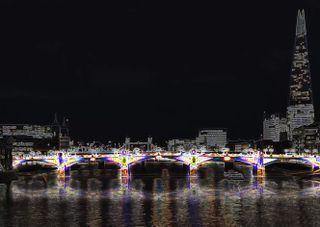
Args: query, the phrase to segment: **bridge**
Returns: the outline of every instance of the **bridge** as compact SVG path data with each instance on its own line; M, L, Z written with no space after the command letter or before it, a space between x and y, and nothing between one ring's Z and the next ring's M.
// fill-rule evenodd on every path
M14 156L12 165L14 169L25 163L30 163L34 164L36 163L48 165L57 168L58 177L63 177L67 176L71 166L82 162L86 160L93 161L100 161L104 162L105 161L113 163L120 167L120 173L121 177L127 177L131 174L130 169L134 164L141 162L147 159L153 159L157 160L166 159L171 159L179 161L188 166L190 175L195 175L198 168L202 163L212 159L211 157L206 157L194 151L186 153L174 153L170 152L162 153L133 153L132 151L123 149L119 152L116 152L112 154L108 153L72 153L60 152L56 154L42 155L32 155Z
M205 153L195 149L188 152L165 152L141 153L139 149L134 149L134 151L123 149L122 150L114 149L112 153L108 152L91 153L77 152L58 152L45 155L38 154L14 156L12 163L13 169L25 163L37 163L49 165L57 169L57 177L62 178L67 177L71 166L86 161L93 162L98 161L103 162L110 162L120 167L120 177L127 177L131 175L131 171L130 170L133 165L148 159L153 159L158 160L167 159L179 161L189 167L189 176L196 176L198 170L202 164L211 160L222 161L226 163L243 163L252 166L253 173L261 177L265 176L265 167L277 163L292 163L310 166L312 172L320 172L320 156L302 155L291 156L281 155L267 155L262 152L261 151L250 155L236 154L224 154L211 152L209 153Z
M258 176L264 176L265 174L265 167L277 163L292 163L296 164L309 166L314 173L320 172L320 156L304 155L287 156L285 155L264 155L261 151L257 153L259 154L248 156L239 156L235 158L235 161L240 162L251 165L255 174L256 172Z

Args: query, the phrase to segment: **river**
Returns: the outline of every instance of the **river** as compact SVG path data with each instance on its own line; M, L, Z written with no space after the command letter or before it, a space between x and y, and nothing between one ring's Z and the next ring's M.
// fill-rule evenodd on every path
M145 226L320 226L320 176L312 176L307 171L301 172L279 169L267 170L266 178L257 178L251 174L251 169L247 167L236 168L244 175L244 180L235 180L226 178L224 174L225 169L222 164L212 162L205 165L198 171L198 177L189 177L185 166L176 163L164 162L147 162L134 166L130 180L120 179L118 169L99 169L95 166L73 169L70 177L64 180L58 180L55 171L20 173L18 179L9 183L0 183L0 226Z

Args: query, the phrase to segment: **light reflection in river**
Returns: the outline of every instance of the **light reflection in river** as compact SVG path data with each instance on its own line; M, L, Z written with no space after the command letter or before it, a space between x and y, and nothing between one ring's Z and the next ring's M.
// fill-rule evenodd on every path
M70 179L62 181L57 180L54 173L48 173L44 178L42 173L31 176L21 176L10 184L0 184L0 226L18 226L25 225L36 226L41 225L60 226L182 226L285 226L299 226L303 225L314 226L320 226L318 215L320 208L320 177L306 177L280 173L274 176L270 175L260 180L252 176L249 168L242 168L245 180L235 181L225 178L223 174L224 170L223 166L212 163L203 167L199 172L198 177L188 177L185 167L168 163L158 165L148 165L148 174L143 174L145 166L141 165L129 180L120 179L117 174L117 170L97 169L87 169L73 170Z

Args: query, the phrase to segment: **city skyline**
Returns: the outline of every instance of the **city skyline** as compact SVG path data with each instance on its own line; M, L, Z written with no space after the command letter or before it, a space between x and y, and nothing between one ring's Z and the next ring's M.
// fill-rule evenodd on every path
M150 21L159 30L133 24L130 33L110 28L106 34L100 33L100 27L107 21L107 17L88 19L91 23L95 22L95 27L80 26L84 20L77 21L72 33L67 32L63 20L69 23L71 20L62 14L62 19L53 22L49 19L53 12L48 9L38 13L49 26L42 27L46 33L39 32L40 23L32 24L29 30L31 37L20 40L18 34L13 32L20 44L12 40L6 40L11 48L5 48L4 53L8 56L2 69L2 74L10 75L1 81L4 86L0 96L4 110L0 113L1 123L17 123L46 124L51 121L53 112L57 112L70 118L71 136L78 140L122 140L126 136L146 137L150 135L163 141L172 138L193 138L200 128L226 127L231 138L259 138L262 131L263 112L284 112L288 101L289 72L291 67L297 9L305 8L307 18L309 51L314 92L315 113L319 111L319 92L317 87L320 70L317 64L319 57L319 45L317 41L320 33L315 24L317 20L317 10L316 3L301 4L297 0L285 11L286 5L281 4L276 9L271 4L264 9L260 8L253 12L243 4L239 9L229 11L225 14L216 12L209 16L196 19L191 27L186 26L192 21L187 21L177 27L182 29L175 38L169 38L170 32L176 35L173 25L169 26L170 22L177 23L178 19L170 17L162 22L168 26L162 30L155 17ZM141 22L141 16L146 14L151 5L145 4L141 10L138 6L136 11L125 12L124 20L131 19L136 22ZM138 40L148 34L146 28L151 29L153 35L140 41ZM194 31L199 35L182 36L188 31ZM132 43L127 43L130 39L116 40L128 34ZM77 36L82 30L87 32L85 36ZM57 34L48 38L46 34ZM75 18L80 19L80 15L74 14ZM63 38L66 31L68 39ZM157 36L156 30L163 36ZM223 4L221 9L228 9ZM14 64L22 67L13 68ZM22 26L18 23L11 22L15 25ZM28 48L22 46L30 43ZM48 11L48 17L43 13ZM112 13L111 18L117 18ZM131 29L129 25L124 30ZM172 50L173 55L167 55ZM20 52L19 57L14 54ZM52 26L56 23L61 26Z
M171 1L127 0L123 1L5 0L0 5L1 28L0 107L0 226L231 226L319 226L320 192L320 0L262 1Z
M312 91L312 80L310 67L307 32L307 26L305 12L303 9L298 11L297 16L295 36L294 47L290 77L289 90L289 96L286 114L282 113L264 114L263 127L263 140L267 140L278 143L282 143L286 141L292 141L292 147L299 150L307 149L311 150L318 149L318 124L315 120L315 115Z

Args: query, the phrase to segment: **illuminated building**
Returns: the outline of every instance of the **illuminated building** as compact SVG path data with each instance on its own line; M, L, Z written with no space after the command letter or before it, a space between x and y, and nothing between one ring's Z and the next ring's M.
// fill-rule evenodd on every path
M0 141L3 145L8 138L13 138L12 147L12 151L15 152L46 151L53 149L61 149L68 148L70 143L69 130L67 125L67 121L64 117L62 124L60 125L57 119L56 114L54 120L51 125L42 125L20 124L0 124Z
M293 140L294 142L293 147L300 152L307 151L311 153L318 152L320 143L319 127L319 123L313 123L313 124L306 126L302 126L293 130L292 134Z
M273 114L269 116L270 117L265 116L263 122L263 140L269 140L275 142L279 142L285 140L286 140L288 128L287 123L287 119L285 118L280 116L280 114Z
M192 149L193 146L195 146L196 142L194 139L172 139L167 141L168 149L170 151L175 151L178 147L182 147L186 150L188 150Z
M222 148L226 146L227 142L227 129L222 128L219 128L215 129L208 129L200 130L197 138L196 139L196 143L198 146L201 145L206 145L207 147L211 147Z
M194 139L172 139L167 141L168 149L168 150L173 151L177 149L178 147L182 147L186 150L188 150L192 149L196 146L200 147L201 146L205 146L208 148L222 148L226 146L227 142L227 129L223 128L215 128L213 129L204 129L199 131L198 135L199 136Z
M306 23L304 10L299 10L297 18L296 31L295 44L294 48L292 65L290 78L289 97L289 103L287 109L287 117L289 129L289 139L292 140L292 133L294 129L303 126L312 124L314 121L314 109L312 97L311 76L309 59L308 55L307 36Z
M240 139L236 139L238 140L228 140L228 144L225 146L228 148L232 151L237 152L243 152L241 151L246 150L253 147L254 141L252 140Z
M151 151L153 148L152 137L148 137L147 140L148 141L143 142L139 141L133 142L130 137L126 137L125 140L124 147L127 149L132 149L136 147L140 148L146 151Z
M59 147L60 149L64 149L69 148L70 144L69 128L68 128L67 124L68 118L67 120L64 116L62 122L62 123L60 127L58 128L59 142Z

